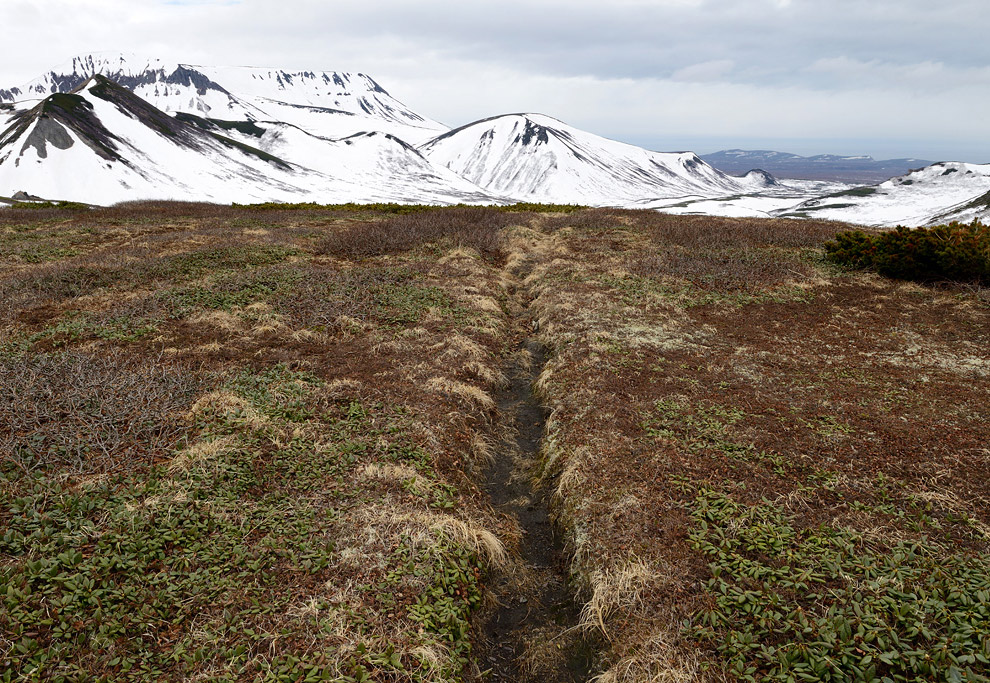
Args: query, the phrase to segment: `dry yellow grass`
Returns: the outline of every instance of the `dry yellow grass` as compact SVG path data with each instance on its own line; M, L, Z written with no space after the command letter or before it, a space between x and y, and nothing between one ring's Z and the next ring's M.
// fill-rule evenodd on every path
M668 644L677 629L677 625L669 625L645 641L636 653L619 659L606 670L593 678L591 683L696 683L727 680L726 676L718 675L711 671L703 672L698 658L685 655Z
M619 566L592 571L590 578L590 588L591 596L582 609L581 623L584 628L597 628L604 636L611 638L606 622L613 612L621 608L634 608L638 606L642 592L647 588L655 585L669 575L669 567L662 571L649 565L641 559L632 559Z
M268 418L260 413L246 400L229 391L215 391L207 394L197 400L190 409L190 418L205 417L212 415L227 417L236 417L252 429L262 429L271 424Z
M225 436L205 441L200 441L177 453L168 466L168 470L171 474L181 470L186 470L195 465L223 457L237 443L233 436Z
M427 380L425 385L428 389L441 394L454 396L485 411L489 411L495 409L495 402L491 395L476 386L463 382L442 377L434 377Z

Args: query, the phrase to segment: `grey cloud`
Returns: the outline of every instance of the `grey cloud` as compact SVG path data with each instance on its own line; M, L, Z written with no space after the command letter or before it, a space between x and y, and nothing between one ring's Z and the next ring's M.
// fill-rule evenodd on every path
M457 59L492 60L518 68L562 75L592 75L600 77L669 77L680 70L705 61L732 60L750 67L739 75L754 83L801 83L808 77L803 68L819 59L845 57L864 62L912 63L930 61L965 67L980 66L990 61L990 44L984 40L986 21L972 20L985 14L985 3L968 0L935 3L912 0L862 0L795 1L784 7L768 0L712 0L696 3L622 3L488 2L453 4L428 0L424 2L354 3L303 3L307 8L299 18L288 12L270 18L288 35L360 33L367 36L408 38ZM251 10L261 9L261 2L250 2Z
M361 71L371 74L391 92L425 114L454 125L510 110L542 111L602 134L654 147L683 148L676 140L716 139L759 139L774 135L791 140L924 140L927 146L942 144L947 156L990 157L979 117L959 117L944 103L965 101L970 110L990 107L990 19L985 0L615 0L608 3L583 0L481 0L457 4L439 0L339 0L244 0L232 6L227 0L174 4L150 0L1 0L0 25L9 26L1 86L24 82L76 53L100 49L132 51L178 61ZM872 152L861 148L796 149L792 151ZM921 152L905 148L902 154L921 156Z

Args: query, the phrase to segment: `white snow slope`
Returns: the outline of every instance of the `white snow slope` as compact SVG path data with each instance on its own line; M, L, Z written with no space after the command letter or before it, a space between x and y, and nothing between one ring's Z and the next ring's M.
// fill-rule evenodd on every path
M715 197L753 192L774 182L762 174L751 174L743 178L731 177L711 167L692 153L659 153L604 138L576 129L548 116L536 114L512 114L486 119L446 133L420 146L425 156L491 192L527 201L612 206L625 205L659 199L690 197Z
M891 226L900 225L915 227L955 220L967 221L990 218L987 193L990 193L990 164L981 165L956 162L940 162L874 186L855 188L809 200L777 212L777 215L788 217L809 217L842 221L878 226Z
M499 200L441 168L436 168L409 146L381 134L366 134L342 141L319 141L322 162L317 170L289 163L190 123L169 117L127 91L98 76L72 95L52 95L28 112L7 113L5 130L0 136L0 196L10 196L19 190L40 197L103 204L136 199L176 199L219 202L312 201L329 203L397 201L411 203L491 203Z
M243 132L235 128L225 129L215 125L213 130L217 133L291 162L296 166L328 176L340 176L363 187L375 188L398 201L411 201L417 197L441 198L446 203L462 200L467 203L490 202L498 199L444 167L430 161L414 148L394 136L378 132L364 132L340 139L331 139L314 136L295 126L279 122L255 122L251 132Z

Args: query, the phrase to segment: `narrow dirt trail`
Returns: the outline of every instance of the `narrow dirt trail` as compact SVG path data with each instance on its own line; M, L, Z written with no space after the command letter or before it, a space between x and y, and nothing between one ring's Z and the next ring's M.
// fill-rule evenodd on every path
M546 352L529 333L532 328L527 299L521 288L509 288L514 297L512 315L516 336L516 348L506 369L509 383L496 397L502 421L503 435L493 463L486 474L485 486L495 508L516 520L521 537L514 566L497 580L493 589L498 604L487 622L478 664L484 681L560 683L584 683L590 676L592 652L577 627L581 611L568 580L567 560L562 541L556 534L550 518L546 493L535 488L533 476L546 426L547 414L533 392L533 385L546 361Z

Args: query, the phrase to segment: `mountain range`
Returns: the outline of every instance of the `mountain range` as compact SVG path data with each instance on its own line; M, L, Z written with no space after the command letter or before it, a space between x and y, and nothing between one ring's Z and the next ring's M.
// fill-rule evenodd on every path
M923 224L944 216L983 216L988 210L982 198L990 191L990 165L933 165L870 189L819 180L775 178L770 169L796 162L778 153L729 151L720 154L737 162L732 173L691 152L655 152L594 135L545 115L526 113L495 116L453 129L417 113L388 94L375 80L363 74L242 67L205 67L115 54L82 56L24 85L0 90L0 202L16 194L105 205L133 199L176 199L221 202L370 202L502 204L520 201L653 208L671 212L838 218L854 222ZM853 164L856 158L814 158L818 163Z
M876 160L869 156L843 156L828 154L805 156L778 151L730 149L702 155L701 158L714 167L731 174L743 173L752 168L759 168L780 177L795 179L825 180L858 184L865 183L878 183L929 165L933 161L911 158Z

